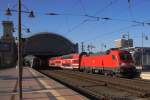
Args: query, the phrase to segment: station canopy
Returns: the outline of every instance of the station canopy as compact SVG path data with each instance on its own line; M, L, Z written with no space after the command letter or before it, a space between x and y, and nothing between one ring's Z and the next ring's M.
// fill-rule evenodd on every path
M40 33L38 33L28 38L26 38L24 44L23 49L23 53L26 57L26 55L43 56L48 57L53 57L57 56L64 55L72 53L74 53L78 52L78 46L79 45L75 44L68 39L60 35L54 33L42 32Z

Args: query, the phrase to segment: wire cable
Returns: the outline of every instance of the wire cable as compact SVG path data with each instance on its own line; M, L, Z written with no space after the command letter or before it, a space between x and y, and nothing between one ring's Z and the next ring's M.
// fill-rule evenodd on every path
M87 12L83 4L82 0L78 0L80 4L82 9L83 9L85 15L87 15Z
M110 1L109 4L104 7L96 12L94 15L94 16L99 14L103 12L110 7L119 0L112 0L114 1Z
M109 37L107 36L113 33L117 33L119 31L123 31L121 30L128 29L134 27L141 26L139 24L135 24L133 25L127 26L116 30L111 32L103 33L105 34L100 34L100 36L97 36L93 38L82 41L79 41L79 43L84 42L86 42L99 39L104 37L105 36Z

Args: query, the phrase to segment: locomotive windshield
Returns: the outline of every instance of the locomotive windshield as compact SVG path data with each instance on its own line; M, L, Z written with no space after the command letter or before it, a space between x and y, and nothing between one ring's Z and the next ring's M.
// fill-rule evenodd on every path
M123 60L132 60L132 58L130 54L121 53L120 55L120 59Z

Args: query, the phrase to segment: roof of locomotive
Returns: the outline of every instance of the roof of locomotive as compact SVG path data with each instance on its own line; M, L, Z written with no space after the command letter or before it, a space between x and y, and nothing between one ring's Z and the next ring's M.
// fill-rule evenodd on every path
M126 50L123 50L115 48L116 49L113 48L111 49L110 49L104 52L100 52L91 54L89 55L91 56L104 55L108 55L113 52L124 53L130 53Z

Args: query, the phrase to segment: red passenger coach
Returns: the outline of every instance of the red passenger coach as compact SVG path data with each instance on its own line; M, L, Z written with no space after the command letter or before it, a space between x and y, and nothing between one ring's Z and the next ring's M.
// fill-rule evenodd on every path
M79 67L79 54L68 54L70 55L66 55L62 56L63 61L62 64L63 68L72 69L78 69Z
M133 61L131 55L128 51L115 49L113 50L114 49L110 50L104 54L82 55L84 56L80 57L80 69L79 69L80 71L93 72L98 72L102 73L106 75L110 74L111 75L120 75L126 77L126 76L133 77L137 76L137 74L138 74L134 65L133 66Z
M48 61L50 67L58 67L62 68L62 57L53 57L55 58L50 58Z
M50 58L49 61L49 66L52 67L58 67L62 68L66 69L64 68L69 69L78 69L79 67L79 54L75 53L76 54L70 54L57 57Z

